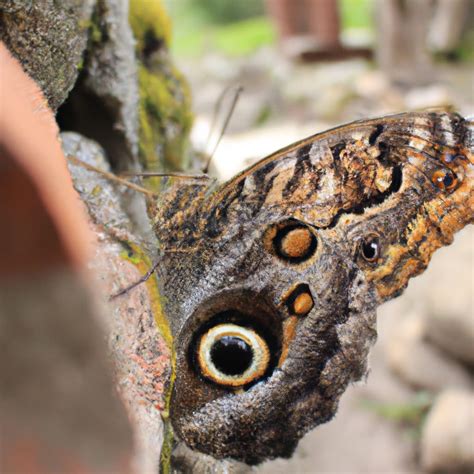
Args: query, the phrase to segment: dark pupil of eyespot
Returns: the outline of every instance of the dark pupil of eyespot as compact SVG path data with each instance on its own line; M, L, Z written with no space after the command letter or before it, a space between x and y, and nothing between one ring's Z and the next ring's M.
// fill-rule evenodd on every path
M454 180L451 174L448 173L444 175L443 179L443 183L446 188L448 188L452 185Z
M372 240L373 241L365 242L362 247L363 254L366 259L371 260L377 257L378 251L378 245L376 241Z
M238 337L232 336L224 336L215 342L211 349L211 359L218 370L227 375L231 376L243 374L248 369L252 362L253 354L253 350L245 341Z

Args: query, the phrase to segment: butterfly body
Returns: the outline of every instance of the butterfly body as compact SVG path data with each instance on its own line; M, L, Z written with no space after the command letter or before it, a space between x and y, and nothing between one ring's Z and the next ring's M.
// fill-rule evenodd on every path
M253 464L279 456L289 457L302 435L315 426L330 420L336 411L339 399L349 383L360 379L366 372L367 353L376 336L376 308L380 303L401 293L410 278L424 270L434 250L451 242L454 232L473 220L473 125L453 113L425 113L404 114L354 123L309 138L269 156L220 187L191 184L172 189L159 207L155 224L164 257L159 272L167 314L175 337L177 375L172 398L172 419L176 434L192 448L220 458L229 457Z

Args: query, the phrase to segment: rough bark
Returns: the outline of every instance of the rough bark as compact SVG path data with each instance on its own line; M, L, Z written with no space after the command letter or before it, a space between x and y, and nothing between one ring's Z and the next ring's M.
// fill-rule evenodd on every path
M167 410L167 396L171 375L171 340L160 304L160 299L155 278L150 278L147 283L122 296L109 301L110 296L138 280L149 269L150 263L146 246L132 233L134 226L122 206L120 190L112 183L101 175L77 165L70 165L75 187L85 204L90 220L90 225L98 240L93 257L89 260L89 266L105 310L101 314L101 323L107 335L108 347L114 362L114 376L119 394L124 402L132 422L134 437L133 467L137 473L158 472L159 460L166 428L160 414ZM102 149L96 143L70 131L62 135L63 146L66 156L70 155L107 172L109 167Z
M0 5L0 38L20 61L28 74L35 79L43 91L51 108L55 111L65 99L77 79L88 37L88 28L95 0L70 0L62 2L51 0L1 0Z
M20 97L40 120L44 109L51 130L47 137L37 130L38 123L29 126L13 120L1 124L8 137L23 137L16 145L20 164L5 176L0 219L10 222L2 240L10 255L10 266L0 266L0 317L2 345L8 352L1 366L2 385L9 388L1 393L0 410L4 421L2 459L4 471L67 472L81 467L85 472L158 472L161 453L161 470L169 471L172 439L167 423L168 391L172 377L172 340L160 307L161 300L154 277L128 294L109 302L110 295L136 281L150 269L158 246L149 226L144 203L136 194L114 185L99 174L71 165L75 188L85 204L88 223L73 229L77 217L71 205L57 189L67 188L70 196L73 191L70 176L56 173L56 166L65 170L66 160L61 154L53 117L45 102L55 111L61 129L82 132L62 134L64 152L104 170L181 168L187 159L186 147L191 118L186 84L174 67L168 53L169 31L165 27L169 21L159 2L133 2L130 13L128 0L7 1L0 3L0 37L44 93L31 96L31 90L3 88L4 96ZM80 251L88 240L94 241L92 254L86 259ZM52 156L44 143L52 143L58 153ZM2 136L2 167L7 158ZM77 229L89 226L88 237ZM23 170L23 161L32 165ZM13 272L19 276L10 282Z

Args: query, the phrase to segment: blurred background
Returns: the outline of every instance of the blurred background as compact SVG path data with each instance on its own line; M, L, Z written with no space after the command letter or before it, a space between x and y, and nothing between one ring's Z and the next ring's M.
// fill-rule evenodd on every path
M323 130L356 119L428 107L453 107L465 116L474 114L474 0L86 0L17 1L0 2L1 73L0 108L11 133L1 135L0 146L13 138L11 166L2 168L0 211L4 254L0 266L0 347L4 348L0 416L8 457L0 455L0 472L131 472L123 458L132 457L138 472L156 472L164 433L167 381L172 368L166 323L155 327L157 281L151 279L126 298L110 301L109 296L139 279L155 259L156 242L150 237L145 207L135 193L121 191L100 174L71 164L71 173L91 220L76 215L77 195L72 191L53 121L59 124L64 154L106 171L160 171L184 168L192 155L195 171L202 170L205 157L215 148L238 88L243 87L226 131L212 161L210 173L223 181L276 149ZM271 461L252 470L257 473L474 473L474 238L472 226L458 234L452 246L437 251L427 271L413 281L403 295L379 309L379 338L372 352L368 379L347 389L335 419L305 436L292 459ZM96 306L95 293L81 280L87 262L105 311ZM87 228L98 238L92 255L79 258L77 250L90 241ZM112 373L100 328L104 328L115 365ZM191 85L194 119L188 109L189 95L180 70ZM125 404L112 397L114 381ZM7 48L19 59L28 76L10 57ZM188 131L192 123L192 152L188 153ZM162 191L160 182L147 188Z
M195 117L192 139L195 148L208 153L213 149L238 86L243 88L227 129L213 158L210 172L224 180L270 153L297 140L336 125L361 118L429 107L453 107L464 115L474 114L474 0L166 0L165 4L173 22L172 55L191 85ZM255 470L260 473L315 472L400 473L433 471L446 472L472 472L474 460L474 411L473 380L474 355L473 270L473 231L467 229L458 235L453 245L438 252L427 272L413 281L402 297L383 306L379 312L379 338L371 357L371 371L367 381L350 388L343 397L337 419L305 436L292 460L269 462ZM224 91L220 111L214 121L216 105ZM452 440L462 433L462 449Z
M172 55L191 84L196 119L193 134L194 143L202 150L205 146L215 107L221 93L230 86L242 86L243 90L223 141L216 154L215 166L220 177L228 178L243 166L291 142L332 126L363 117L375 116L405 110L451 105L465 115L474 112L473 80L474 46L474 2L469 0L254 0L165 0L165 5L172 18L173 26ZM223 107L222 116L229 110L232 94L230 90ZM225 118L221 117L216 130L221 127Z

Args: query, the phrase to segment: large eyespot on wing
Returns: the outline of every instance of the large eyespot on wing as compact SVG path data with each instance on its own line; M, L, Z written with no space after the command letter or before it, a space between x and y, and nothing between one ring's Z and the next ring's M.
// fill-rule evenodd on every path
M247 390L257 383L270 377L277 366L281 355L283 340L282 316L276 307L267 297L242 289L234 291L224 291L203 302L196 310L186 330L187 336L177 348L177 363L179 372L176 384L185 381L188 390L194 390L197 396L193 399L193 403L198 405L204 402L220 396L226 392L240 389Z
M248 384L262 377L267 370L270 362L270 352L267 344L263 338L253 329L234 324L224 324L215 325L202 335L196 349L199 368L203 376L219 385L237 388Z
M267 230L264 237L264 244L266 249L273 254L280 260L292 264L297 264L305 262L312 258L316 253L318 246L318 240L313 230L306 224L295 219L289 219L276 224L271 225Z

